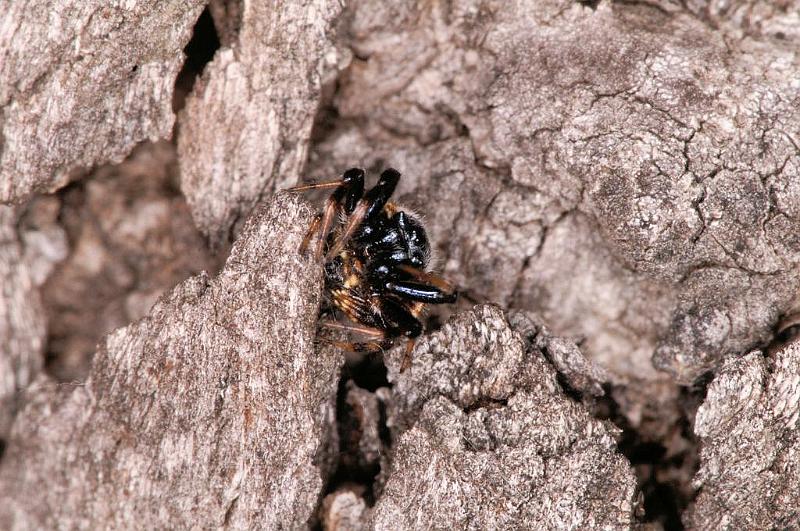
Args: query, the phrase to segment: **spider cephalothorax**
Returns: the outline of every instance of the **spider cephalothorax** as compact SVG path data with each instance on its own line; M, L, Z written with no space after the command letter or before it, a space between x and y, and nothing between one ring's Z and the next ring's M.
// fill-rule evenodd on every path
M347 324L327 321L324 326L361 334L366 341L352 343L334 342L340 347L355 351L370 352L388 348L399 337L408 338L407 354L413 345L413 339L423 333L421 319L427 305L455 302L456 293L452 285L429 270L431 263L431 248L421 221L389 200L400 179L400 173L390 168L382 173L376 186L364 192L364 169L353 168L346 171L340 180L295 187L293 191L329 188L336 188L327 201L323 212L315 217L303 243L304 250L315 234L319 234L314 254L325 262L325 287L329 306L344 313L354 324Z

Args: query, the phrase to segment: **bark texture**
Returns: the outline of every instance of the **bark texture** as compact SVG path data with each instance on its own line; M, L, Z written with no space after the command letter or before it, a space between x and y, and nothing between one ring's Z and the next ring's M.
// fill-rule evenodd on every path
M196 0L122 2L7 2L0 23L0 204L0 238L0 528L79 527L261 527L394 528L406 526L621 527L647 523L705 528L793 528L798 522L798 347L777 325L800 305L800 5L797 0L586 1L544 0L430 2L317 0L257 2L210 0L208 7L221 46L196 83L181 75L180 90L191 90L179 115L176 142L143 142L172 134L175 76L204 65L198 51L186 65L181 52L204 3ZM460 303L430 318L446 325L419 341L411 369L399 374L402 346L383 357L347 358L313 342L321 288L321 268L296 252L312 214L303 201L275 192L306 178L332 179L353 165L375 174L390 165L404 173L395 198L423 214L441 272L460 286Z
M110 161L119 162L141 141L170 137L173 125L172 95L176 77L183 63L183 49L191 35L191 29L203 6L202 0L139 0L113 5L102 2L36 0L32 2L4 2L0 28L0 203L24 201L35 192L55 190L67 182L71 170Z
M21 207L5 206L0 205L0 442L7 436L20 401L19 393L33 381L44 364L44 354L47 335L47 320L39 289L53 270L55 264L67 255L67 242L63 229L56 223L57 203L51 200L42 200L37 205L28 207L24 215Z
M800 70L796 32L796 1L768 9L693 3L693 11L671 3L600 3L595 7L558 0L538 2L365 3L354 6L348 36L355 55L333 103L338 115L312 158L314 173L332 175L349 165L396 166L407 175L402 192L415 191L441 249L445 271L480 298L540 312L558 333L584 336L587 353L613 370L618 382L659 379L651 363L687 384L728 356L767 341L778 316L796 304L800 247L797 210L800 176L800 89L794 81Z
M698 529L791 529L800 527L800 383L800 342L795 342L768 356L758 350L725 364L709 387L707 398L698 411L694 430L702 441L701 466L694 480L694 486L701 491L686 519L686 525Z
M0 473L0 527L7 529L94 527L301 527L311 516L318 502L333 416L336 384L341 355L335 351L313 349L321 272L296 254L311 212L292 198L280 196L250 220L217 279L200 275L187 280L157 302L147 317L109 335L96 355L91 374L85 385L55 385L43 377L27 391L30 401L16 423Z
M2 284L0 291L0 439L4 438L10 428L15 411L18 391L27 387L43 364L43 353L45 334L45 317L31 273L24 261L22 248L15 229L16 209L8 206L0 206L0 277Z
M556 381L556 372L538 348L512 329L501 310L493 306L477 306L474 310L457 315L439 331L423 339L415 350L411 369L398 374L399 356L389 360L390 378L394 380L394 402L389 422L399 433L381 495L371 515L370 528L385 529L428 527L454 529L517 528L620 528L633 524L636 479L628 462L617 452L615 436L619 430L592 417L583 405L567 397Z
M9 502L0 512L3 528L99 526L301 526L312 518L333 457L334 399L341 354L334 350L313 348L321 269L296 253L311 213L291 196L280 195L250 219L218 277L194 276L160 299L146 318L110 334L96 354L89 380L83 385L56 385L43 376L26 391L29 399L15 426L0 475L0 496ZM532 342L511 329L500 308L484 306L463 314L418 345L411 369L399 375L400 351L389 359L394 392L382 399L391 404L389 424L398 438L379 502L369 517L377 528L411 525L431 516L431 507L465 507L467 512L435 511L438 526L465 526L468 519L490 523L498 500L507 508L498 516L509 525L623 525L631 522L636 481L627 462L615 451L615 428L591 417L582 405L566 397L556 382L555 372ZM381 459L380 436L374 423L364 430L359 452L368 460ZM347 399L369 419L379 417L375 396L351 388ZM450 483L462 485L454 492L444 486ZM599 488L609 497L595 498Z
M342 9L337 0L308 0L300 2L252 3L242 10L233 2L213 4L217 27L222 28L223 43L231 40L229 25L240 24L237 42L219 50L189 98L180 119L179 149L183 191L191 207L196 224L216 248L229 240L237 222L243 221L258 201L293 183L305 164L312 126L318 106L325 72L335 70L337 56L331 42L332 23Z

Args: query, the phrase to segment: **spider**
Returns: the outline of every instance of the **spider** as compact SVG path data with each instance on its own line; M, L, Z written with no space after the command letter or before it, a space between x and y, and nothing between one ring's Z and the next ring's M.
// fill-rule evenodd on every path
M428 304L454 303L457 295L453 285L431 271L431 249L425 230L419 219L389 200L402 176L397 170L390 168L381 173L378 183L368 191L364 190L365 171L359 168L351 168L344 172L341 179L290 188L292 192L334 188L322 211L314 218L301 245L301 253L306 251L314 235L319 234L314 253L318 261L324 258L326 302L329 310L339 309L353 323L343 323L333 320L321 322L323 327L359 334L365 338L359 342L329 341L340 348L355 352L375 352L387 349L399 338L407 338L405 355L401 364L401 372L408 367L415 339L423 332L422 317Z

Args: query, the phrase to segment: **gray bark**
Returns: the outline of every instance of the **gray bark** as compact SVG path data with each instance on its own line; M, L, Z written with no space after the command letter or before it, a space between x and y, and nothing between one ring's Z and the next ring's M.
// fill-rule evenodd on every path
M636 491L654 480L694 501L682 519L693 528L797 527L797 342L765 354L751 351L774 342L779 319L800 308L800 4L796 1L669 1L372 2L212 0L208 6L222 44L179 112L178 144L141 142L171 136L173 87L200 1L169 1L108 6L95 3L8 2L0 23L0 200L0 229L0 439L8 443L0 465L0 527L306 527L310 522L341 529L425 525L467 528L496 521L511 526L631 527L642 514ZM420 340L411 369L398 373L402 348L386 353L390 384L372 392L339 374L342 354L313 343L321 289L319 267L296 253L311 215L304 203L274 192L308 177L331 179L351 166L399 169L404 175L395 198L424 215L440 272L457 283L463 296L444 328ZM633 441L663 448L664 456L634 467L617 451ZM334 469L344 464L381 471L371 484L335 483ZM222 272L197 230L218 250L233 246ZM50 375L79 381L62 386L40 372L47 350ZM71 179L81 182L55 196L33 195L55 190ZM351 425L336 421L337 404L351 412ZM701 376L716 375L703 402Z
M55 385L44 376L27 390L29 401L16 422L0 477L0 496L8 502L0 511L3 528L126 526L303 526L313 515L331 461L336 381L342 358L337 350L313 348L321 269L296 253L311 213L294 199L282 194L250 219L218 277L194 276L160 299L147 317L109 335L95 356L91 374L85 385ZM466 526L468 515L487 524L494 518L517 525L622 525L632 522L635 480L628 464L615 450L614 428L592 418L584 407L564 396L541 352L511 329L500 309L486 305L464 314L419 344L410 370L398 374L402 347L388 358L395 387L391 397L391 425L399 438L379 503L370 517L377 528L412 524L441 505L463 506L468 513L436 512L439 526ZM362 452L366 460L379 458L376 426L364 432ZM375 400L353 390L349 400L371 418L377 417ZM417 490L410 478L425 482L413 508L405 502ZM445 486L449 482L462 483L461 494L454 497ZM510 508L499 516L493 508L499 499ZM536 492L536 499L521 497L521 492ZM601 489L609 496L603 499L595 497Z
M430 527L443 529L532 528L560 529L629 527L633 524L636 480L629 463L616 451L617 428L593 418L582 404L567 397L556 382L556 372L536 345L529 343L510 326L501 310L493 306L477 306L474 310L457 315L439 331L420 341L410 369L399 374L400 355L389 359L390 378L394 381L394 402L388 424L399 431L383 490L370 518L370 528L385 529Z
M2 278L2 290L0 290L0 439L4 438L10 428L16 408L17 394L31 382L42 366L45 335L45 317L31 273L24 260L23 252L15 230L16 209L8 206L0 206L0 278Z
M16 422L0 472L0 526L4 529L130 527L303 527L316 507L323 479L341 356L336 351L313 348L321 272L296 254L311 212L292 198L281 196L253 217L234 246L223 270L214 280L203 274L185 281L157 302L147 317L109 335L97 353L90 376L84 385L56 385L44 376L27 391L30 400Z
M244 220L258 201L294 183L306 160L309 141L325 72L336 69L336 54L331 42L332 23L341 11L341 4L335 0L309 0L300 2L255 3L242 11L238 39L231 47L219 50L188 100L180 119L179 149L182 187L197 225L216 248L227 241L237 222ZM231 40L225 21L237 20L240 15L235 3L224 18L218 1L215 5L218 27L222 27L224 40Z
M405 193L414 190L444 256L445 271L482 298L540 312L557 332L585 337L588 353L614 370L618 381L659 378L650 363L686 384L728 356L765 342L778 318L796 303L799 281L800 130L797 41L794 26L798 4L747 11L744 3L723 14L712 4L709 11L728 21L720 28L668 2L656 5L602 2L594 10L576 3L548 1L499 6L472 2L454 5L362 4L354 8L349 44L363 60L354 60L334 102L341 118L312 157L313 174L334 174L347 165L377 166L384 160L406 171ZM757 36L743 35L736 20Z
M20 394L35 378L43 366L45 345L47 337L47 322L45 309L39 289L54 269L56 263L67 255L67 241L63 230L55 221L57 211L55 202L43 199L36 207L29 208L25 221L20 223L20 207L0 206L0 297L0 442L7 436L20 401Z
M109 5L105 2L35 0L31 2L4 1L0 30L0 203L24 201L35 192L52 191L66 184L72 170L110 161L119 162L141 141L170 137L173 125L172 96L176 77L183 63L183 49L191 35L191 29L202 8L202 0L139 0L119 5Z
M694 486L700 493L687 516L687 525L699 529L793 529L800 526L800 407L800 342L797 341L768 356L758 350L727 362L716 376L709 388L707 398L698 411L694 430L702 442L701 466L694 479Z

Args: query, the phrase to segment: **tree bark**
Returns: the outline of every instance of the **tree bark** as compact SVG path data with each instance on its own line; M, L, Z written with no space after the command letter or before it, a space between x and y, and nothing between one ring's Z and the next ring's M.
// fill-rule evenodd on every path
M798 349L790 319L800 308L800 6L797 1L672 1L468 0L461 2L209 1L216 36L197 26L194 39L221 43L208 64L182 53L205 4L199 0L135 1L118 4L40 1L8 4L0 23L0 527L310 527L350 529L413 527L626 527L643 523L698 528L799 527L797 455ZM390 165L404 174L393 199L424 217L439 272L459 286L460 302L433 315L407 372L398 372L403 348L368 357L347 356L314 340L324 294L321 265L297 252L313 213L306 201L278 192L300 181L333 179L351 166L367 168L370 178Z

